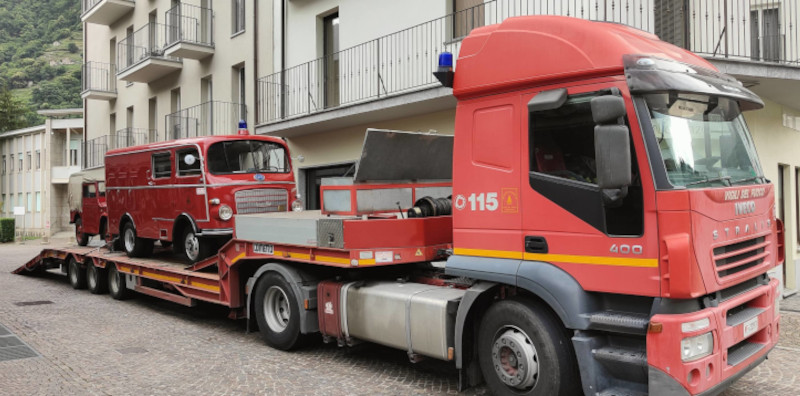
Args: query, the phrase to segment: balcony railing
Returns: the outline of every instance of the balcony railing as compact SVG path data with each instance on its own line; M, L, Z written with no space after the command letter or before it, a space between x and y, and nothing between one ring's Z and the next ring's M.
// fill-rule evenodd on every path
M135 0L81 0L81 18L83 22L96 23L107 25L114 23L122 16L131 11L135 6Z
M104 166L104 157L109 148L109 136L101 136L96 138L90 139L85 142L84 151L84 169L90 169Z
M499 23L508 17L527 15L561 15L593 20L621 23L659 35L662 39L707 57L749 61L773 62L800 67L800 38L798 31L800 8L796 0L494 0L423 23L260 78L257 89L257 123L263 124L314 113L331 108L373 100L435 86L439 83L432 75L439 52L448 51L457 54L461 41L473 28Z
M127 127L116 131L110 136L109 149L113 149L122 148L145 144L151 142L158 141L158 135L156 130L140 128Z
M201 45L210 46L214 46L213 35L213 11L210 9L183 3L180 3L166 12L166 19L168 27L167 34L167 46L180 42L184 42Z
M203 136L236 134L239 121L247 119L247 108L244 104L210 101L192 107L186 108L166 116L166 139L174 139Z
M117 92L116 67L114 64L95 62L87 62L82 67L82 94L91 94L95 93L115 96Z
M167 45L168 26L164 24L154 23L149 23L123 39L118 43L117 58L117 64L119 67L119 73L122 73L136 65L151 58L157 58L178 61L181 59L166 55L164 51Z

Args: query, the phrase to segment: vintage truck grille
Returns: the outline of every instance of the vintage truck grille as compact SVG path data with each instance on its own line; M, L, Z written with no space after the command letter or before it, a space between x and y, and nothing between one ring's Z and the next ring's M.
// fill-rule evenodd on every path
M766 248L769 243L763 236L731 244L714 248L713 253L713 258L715 263L719 278L723 278L751 268L763 263L768 254Z
M240 190L235 193L236 214L248 214L286 211L288 204L288 196L287 191L283 189L265 188L259 189Z

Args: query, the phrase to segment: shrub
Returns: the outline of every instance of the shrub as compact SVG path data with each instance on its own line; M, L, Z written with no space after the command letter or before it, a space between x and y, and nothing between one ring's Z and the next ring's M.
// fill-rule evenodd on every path
M0 218L0 242L10 242L14 240L15 228L15 218Z

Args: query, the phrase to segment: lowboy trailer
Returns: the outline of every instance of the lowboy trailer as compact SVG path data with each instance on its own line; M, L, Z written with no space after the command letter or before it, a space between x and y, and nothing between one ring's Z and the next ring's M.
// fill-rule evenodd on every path
M782 223L775 217L774 188L764 177L742 111L764 107L756 95L700 57L626 26L560 17L534 16L508 19L501 24L476 28L461 43L457 72L452 70L452 55L442 54L436 76L458 99L454 137L369 130L354 178L325 179L321 188L322 211L235 215L233 237L215 256L188 266L162 257L133 259L103 248L48 249L16 271L23 274L60 266L73 286L125 299L132 290L188 305L202 300L230 307L232 316L256 323L266 343L287 351L315 334L344 347L364 340L405 350L412 362L427 357L454 362L462 389L485 381L491 393L517 395L716 395L764 360L779 339L778 281L767 274L784 260Z

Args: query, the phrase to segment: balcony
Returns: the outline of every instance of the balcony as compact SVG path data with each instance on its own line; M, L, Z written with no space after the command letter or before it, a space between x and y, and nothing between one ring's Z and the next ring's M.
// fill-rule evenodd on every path
M237 134L239 120L247 120L247 108L244 104L210 101L192 107L186 108L166 116L167 131L166 139L174 139L203 136Z
M91 169L105 166L104 165L104 157L109 148L109 136L102 136L87 140L84 144L84 165L83 169Z
M81 98L86 99L106 100L109 101L117 98L117 90L116 67L114 64L95 62L87 62L82 67L82 87Z
M473 28L499 23L509 17L527 15L559 15L624 24L656 34L664 40L697 53L721 68L744 79L753 75L765 83L764 77L787 72L800 80L800 35L798 31L800 8L797 0L582 0L565 2L558 0L494 0L366 42L258 79L257 91L257 123L259 132L289 136L313 132L326 127L339 128L378 120L409 116L456 107L449 92L443 89L432 75L439 52L448 51L457 55L461 41ZM753 66L767 69L759 73ZM731 69L730 63L743 67Z
M108 149L115 149L128 147L145 144L152 142L158 141L158 134L157 130L140 128L127 127L116 131L111 135L109 136Z
M77 172L81 170L80 166L53 166L51 169L51 184L68 184L70 175Z
M104 25L111 25L123 16L134 9L135 5L135 0L82 0L81 3L82 8L81 19L82 22L92 23Z
M149 23L119 42L117 52L118 78L125 81L132 82L149 83L182 69L182 63L180 58L166 55L165 51L168 28L165 24Z
M167 30L167 47L164 52L169 56L199 60L203 59L214 54L213 28L214 15L211 9L196 6L180 3L166 12Z

